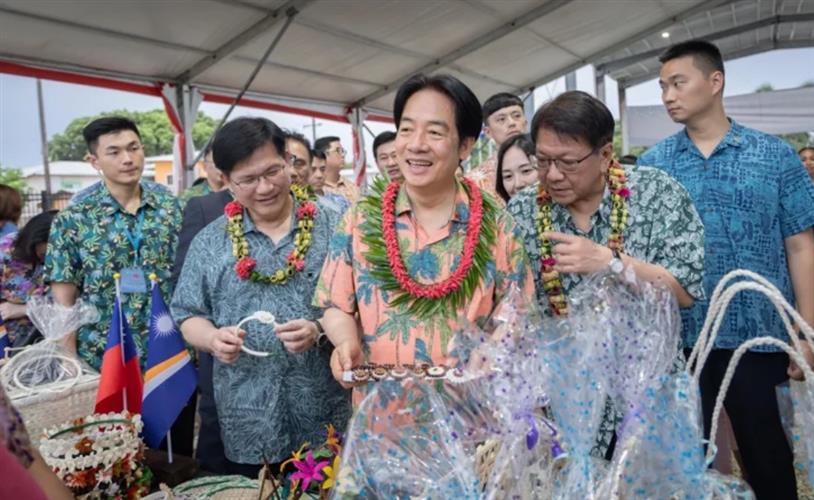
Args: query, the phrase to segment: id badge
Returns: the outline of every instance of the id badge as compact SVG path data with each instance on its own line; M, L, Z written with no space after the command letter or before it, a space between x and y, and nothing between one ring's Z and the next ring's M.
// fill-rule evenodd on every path
M145 276L142 268L135 268L129 268L123 269L120 273L121 277L120 284L120 289L122 293L147 293L147 285Z

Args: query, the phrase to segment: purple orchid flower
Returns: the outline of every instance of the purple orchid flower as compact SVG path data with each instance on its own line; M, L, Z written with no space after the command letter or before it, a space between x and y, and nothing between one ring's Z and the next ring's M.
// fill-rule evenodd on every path
M302 480L301 487L302 491L307 491L311 481L321 482L324 478L320 473L323 468L329 465L329 461L316 462L314 458L313 453L309 451L305 460L294 461L293 463L297 470L290 477L291 480Z

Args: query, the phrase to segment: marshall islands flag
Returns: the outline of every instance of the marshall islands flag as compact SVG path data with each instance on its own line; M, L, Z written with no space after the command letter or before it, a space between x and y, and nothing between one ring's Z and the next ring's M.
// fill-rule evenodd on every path
M143 436L147 445L152 448L157 448L196 389L197 385L197 372L180 333L177 328L161 295L160 289L153 280L152 287L151 315L144 380L142 414L144 425Z

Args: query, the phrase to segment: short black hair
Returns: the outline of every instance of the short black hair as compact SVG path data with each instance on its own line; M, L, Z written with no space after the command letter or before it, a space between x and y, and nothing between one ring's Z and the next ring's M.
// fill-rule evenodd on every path
M14 260L34 265L38 265L38 260L36 252L36 246L40 243L48 243L51 225L57 213L57 210L50 210L41 213L32 218L20 229L15 238L11 255Z
M814 153L814 146L804 146L798 150L798 155L803 153L805 151L812 151L810 152Z
M512 106L519 106L523 109L523 101L517 96L510 93L503 92L492 95L484 102L482 107L483 123L487 125L488 118L493 114L501 109Z
M398 129L406 103L413 94L425 89L431 89L446 95L453 103L455 112L456 128L461 142L468 138L477 140L481 131L481 108L480 103L474 93L458 79L448 74L436 74L432 75L416 74L411 77L400 86L394 99L394 118Z
M717 46L710 42L704 40L696 39L675 44L667 48L659 57L659 62L663 64L671 60L687 56L691 56L696 67L708 76L715 71L719 71L724 75L724 68L723 59L720 51Z
M377 157L377 151L379 147L385 144L392 142L396 139L396 133L392 131L386 131L377 135L374 139L373 144L373 148L374 158Z
M502 178L503 160L506 153L509 149L516 146L522 150L527 156L531 157L535 155L535 146L529 135L525 134L518 134L507 139L501 146L497 154L496 191L506 203L511 198L508 192L504 187Z
M317 139L314 143L314 148L312 149L326 153L330 149L330 145L334 142L341 142L340 138L335 136L325 136Z
M302 134L296 131L290 130L285 131L286 138L297 142L304 146L304 147L308 153L307 161L310 166L312 160L311 147L310 141Z
M635 165L638 159L639 158L635 155L631 154L627 154L619 158L619 163L623 164L634 165Z
M140 134L135 122L127 118L119 116L111 116L95 119L84 127L82 133L88 149L91 154L96 154L96 149L99 137L106 134L115 133L127 130L133 131L141 141Z
M217 133L213 141L213 159L219 170L228 176L237 164L249 158L255 151L268 144L272 144L278 155L284 158L285 150L285 133L275 124L266 118L254 117L239 117L225 124Z
M312 155L312 163L314 158L315 159L326 160L326 156L325 152L321 150L314 149L311 151Z
M559 135L586 142L592 149L597 150L606 144L612 141L615 123L612 115L608 108L598 99L583 91L569 91L561 94L541 107L534 115L531 126L531 137L536 145L538 132L542 128L550 130Z

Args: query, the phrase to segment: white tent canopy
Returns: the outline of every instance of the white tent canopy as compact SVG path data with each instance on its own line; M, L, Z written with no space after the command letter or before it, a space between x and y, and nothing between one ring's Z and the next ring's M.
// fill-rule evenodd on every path
M157 86L165 83L163 97L180 136L190 131L189 120L199 100L230 103L256 67L260 70L242 104L351 122L351 109L365 108L361 119L388 120L396 87L414 72L447 71L463 79L482 100L500 90L522 94L587 64L599 64L599 77L608 74L620 80L620 89L654 75L656 54L670 43L693 37L710 37L720 44L726 58L782 47L814 45L814 0L545 0L168 0L144 2L132 0L84 0L56 1L0 0L0 72L110 87L161 96Z
M605 64L610 75L627 82L651 73L656 53L641 57L641 52L657 51L672 42L736 27L740 34L717 39L728 52L764 46L765 33L774 34L771 40L777 47L787 43L812 45L814 0L762 2L758 0L724 1L675 0L671 1L516 0L508 1L466 0L410 1L382 0L166 0L155 2L80 0L54 2L0 0L0 60L120 78L130 81L184 83L229 94L239 90L289 16L293 20L252 85L253 94L283 98L288 104L313 106L320 102L328 106L316 109L342 114L346 107L362 104L374 110L389 111L395 87L415 71L446 70L463 78L482 99L497 91L525 91L589 63ZM668 41L660 37L662 30L674 33Z
M728 116L743 125L773 134L781 134L814 131L814 86L794 89L756 93L725 97L724 103ZM655 106L632 106L628 108L629 132L629 144L635 146L649 146L678 131L682 126L673 122L660 104Z

